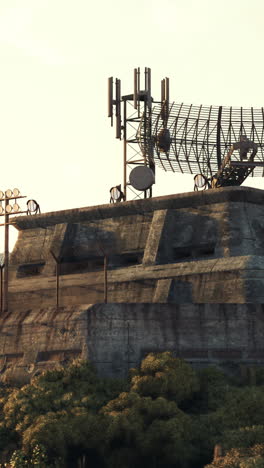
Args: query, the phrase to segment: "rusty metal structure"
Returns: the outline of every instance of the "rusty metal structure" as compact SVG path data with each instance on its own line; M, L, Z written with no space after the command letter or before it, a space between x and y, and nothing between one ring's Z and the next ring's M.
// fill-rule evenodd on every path
M207 180L207 188L241 185L249 175L264 176L264 109L249 109L226 107L212 107L196 106L172 103L164 115L164 103L154 107L152 114L152 143L154 147L154 161L166 171L196 174L202 174ZM141 146L144 146L144 139L141 139Z
M141 85L140 68L134 68L134 90L133 94L121 96L121 80L116 77L115 84L115 98L114 95L114 81L112 76L108 80L108 115L111 119L111 125L113 125L113 120L115 116L116 128L116 138L123 139L123 186L124 202L127 198L128 187L137 199L142 197L147 198L152 196L152 187L138 193L131 184L128 178L128 170L141 165L149 167L155 176L155 165L153 156L152 133L152 124L151 126L153 97L151 95L151 72L150 68L145 67L144 80L144 88L141 90ZM139 147L138 131L140 127L145 143L144 147Z
M156 164L164 170L169 171L203 175L206 181L202 188L214 188L241 185L248 176L264 176L264 108L252 109L217 106L198 106L181 104L170 102L169 89L169 78L161 80L161 94L160 101L154 101L151 95L151 72L150 68L145 68L145 88L140 90L140 68L135 68L134 73L134 93L129 95L121 96L121 81L116 78L115 87L115 100L113 96L113 78L109 78L108 114L113 125L113 109L115 105L116 137L124 140L124 179L123 184L125 199L127 199L127 188L133 189L127 177L127 166L131 168L135 165L146 165L155 173ZM152 196L152 188L144 192L144 198ZM132 136L128 136L128 127L133 129ZM132 156L128 156L128 151L131 147L133 151ZM132 111L128 114L129 105Z
M233 145L235 145L232 160L240 162L239 143L242 139L254 142L258 146L255 160L263 165L264 161L264 109L248 109L227 107L203 106L196 106L171 103L164 123L162 103L155 106L152 113L152 139L154 147L154 157L157 164L165 170L170 170L174 172L191 173L191 174L202 173L210 177L219 170L225 157ZM263 176L264 168L257 165L251 175Z

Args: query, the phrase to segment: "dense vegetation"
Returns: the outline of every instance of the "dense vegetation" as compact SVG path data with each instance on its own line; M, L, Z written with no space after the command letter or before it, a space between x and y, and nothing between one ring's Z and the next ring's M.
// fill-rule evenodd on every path
M248 379L228 377L216 368L209 368L195 372L188 363L173 357L170 352L150 354L143 360L139 369L131 369L129 380L103 379L98 377L94 368L88 361L75 361L67 367L49 371L32 379L31 383L20 388L12 388L7 385L0 386L0 466L19 467L48 467L59 468L85 466L92 468L203 468L206 464L208 468L264 468L264 375L261 369L251 372Z

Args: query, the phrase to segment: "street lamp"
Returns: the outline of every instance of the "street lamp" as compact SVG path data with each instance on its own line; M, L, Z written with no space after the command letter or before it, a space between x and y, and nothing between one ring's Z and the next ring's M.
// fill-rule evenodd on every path
M4 257L3 263L1 260L1 293L4 292L1 295L1 311L8 311L8 288L9 266L9 225L13 223L9 221L9 216L13 215L24 214L29 214L29 210L25 211L21 211L16 199L27 198L21 195L19 189L15 188L12 190L8 189L4 192L0 190L0 216L5 216L4 220L5 222L0 225L5 227ZM2 270L4 269L3 282L2 279ZM10 201L14 201L14 205L10 204ZM38 208L39 210L39 205L35 202ZM3 207L2 202L5 202Z

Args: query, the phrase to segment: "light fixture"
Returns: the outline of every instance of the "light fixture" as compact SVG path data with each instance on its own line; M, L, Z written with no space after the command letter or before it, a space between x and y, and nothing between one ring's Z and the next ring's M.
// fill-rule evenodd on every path
M194 177L194 181L197 186L197 187L201 188L206 184L206 180L204 176L202 174L198 174Z
M5 194L6 198L11 198L13 194L12 190L8 189L9 190L6 190Z
M124 195L121 189L121 183L120 185L113 187L110 190L110 203L114 203L119 202L123 199L124 201Z
M21 194L20 193L19 189L15 188L14 188L13 192L13 196L16 197L17 197Z
M9 282L8 278L9 258L9 225L12 224L9 219L9 216L25 213L29 214L29 211L21 211L17 201L18 198L27 198L21 195L19 189L14 188L14 190L8 189L4 192L0 190L0 216L5 216L5 222L0 225L5 227L4 260L0 258L0 288L1 292L0 296L0 313L4 311L8 311L8 294ZM33 209L39 209L38 204L34 201ZM13 207L10 203L11 199L14 202ZM4 274L4 278L2 277L2 273ZM3 207L3 201L5 202Z
M7 206L6 204L5 210L7 214L11 213L11 212L13 208L9 203Z
M13 205L13 212L18 212L20 209L19 205L16 203Z
M32 213L36 214L38 210L39 212L40 210L40 208L38 203L34 200L29 200L27 203L27 208L28 214L32 214Z
M196 174L194 178L194 190L196 190L204 188L205 189L208 182L207 178L204 175L200 174Z
M121 194L119 188L115 187L113 187L110 191L111 198L116 201L119 199Z

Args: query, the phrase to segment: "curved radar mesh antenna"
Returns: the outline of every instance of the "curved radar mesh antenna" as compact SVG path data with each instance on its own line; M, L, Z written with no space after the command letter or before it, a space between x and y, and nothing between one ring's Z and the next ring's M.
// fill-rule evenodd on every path
M204 106L186 105L182 103L171 103L164 105L165 100L165 85L163 81L161 101L153 106L151 117L151 131L153 146L153 157L158 166L167 171L196 174L203 174L207 177L213 176L219 169L230 148L247 139L257 145L257 151L254 151L254 161L249 164L254 168L249 175L256 176L264 176L264 108L249 109L217 106ZM137 137L140 146L146 146L148 137L144 129L145 123L142 119L142 128ZM239 150L232 155L232 162L244 161L248 166L249 156L240 157Z
M137 190L142 191L148 190L155 182L155 177L153 172L149 167L145 166L136 166L131 172L129 176L129 179L131 186Z

